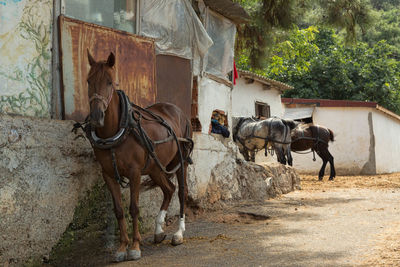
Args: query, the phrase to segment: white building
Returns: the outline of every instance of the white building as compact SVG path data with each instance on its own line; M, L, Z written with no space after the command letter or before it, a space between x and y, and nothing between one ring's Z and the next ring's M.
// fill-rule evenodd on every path
M239 77L237 80L232 92L232 117L253 116L269 117L273 116L282 117L283 113L283 108L281 102L281 95L283 91L293 89L291 86L248 71L238 70Z
M348 175L390 173L400 171L400 166L397 161L400 157L400 116L378 105L374 102L351 101L341 100L301 99L282 98L282 103L285 109L285 118L299 119L319 125L326 126L334 132L335 140L333 143L329 143L329 150L334 158L336 171L338 175ZM292 153L294 160L294 166L298 171L306 173L317 173L322 165L321 159L316 155L317 161L312 161L312 155L308 154L304 155ZM325 173L329 172L328 166Z

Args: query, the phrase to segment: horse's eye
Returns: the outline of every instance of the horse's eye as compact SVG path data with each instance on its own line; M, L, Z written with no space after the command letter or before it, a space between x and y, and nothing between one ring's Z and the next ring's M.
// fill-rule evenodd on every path
M111 86L112 84L111 80L110 82L109 80L108 85Z

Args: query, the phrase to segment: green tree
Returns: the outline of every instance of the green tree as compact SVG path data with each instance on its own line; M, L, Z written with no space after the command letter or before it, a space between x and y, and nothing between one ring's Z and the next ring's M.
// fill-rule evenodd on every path
M238 36L236 49L240 58L244 54L248 59L251 67L261 69L266 65L274 46L282 33L284 31L292 29L294 25L304 19L307 10L313 13L317 6L321 12L315 12L318 23L323 23L333 25L339 29L344 29L346 33L345 37L348 42L352 42L356 40L358 26L365 32L365 27L371 22L370 10L370 6L366 4L368 0L237 0L240 4L246 8L251 17L251 21L245 25L238 27Z

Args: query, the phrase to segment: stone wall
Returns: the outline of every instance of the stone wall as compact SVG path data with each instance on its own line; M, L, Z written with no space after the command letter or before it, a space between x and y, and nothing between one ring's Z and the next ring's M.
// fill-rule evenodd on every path
M9 262L18 264L32 258L40 258L44 255L48 255L73 219L75 207L80 203L91 203L91 201L80 202L96 184L103 184L99 165L95 161L93 153L88 141L83 138L77 138L71 131L73 122L0 115L0 190L0 263ZM292 168L275 163L262 166L244 161L232 141L221 136L196 133L194 137L195 149L192 156L194 164L189 167L188 184L191 205L205 209L215 207L216 202L228 202L245 199L254 199L261 200L292 191L299 186L299 178ZM153 229L154 219L162 203L162 192L157 188L140 194L141 230ZM173 217L179 213L178 197L175 193L167 215ZM114 221L109 197L100 197L105 203L99 205L108 212L109 222ZM75 215L83 226L88 210L95 207L87 207L82 214ZM106 227L112 232L103 234L110 236L116 235L115 227ZM125 201L129 202L129 189L123 189ZM97 195L107 195L109 192L97 193ZM100 220L98 213L94 221Z
M0 115L0 247L0 265L6 261L15 262L35 256L47 254L63 233L72 219L75 207L80 199L101 177L98 165L94 161L92 149L82 137L74 141L75 136L71 131L73 123L69 121L60 121L14 116Z

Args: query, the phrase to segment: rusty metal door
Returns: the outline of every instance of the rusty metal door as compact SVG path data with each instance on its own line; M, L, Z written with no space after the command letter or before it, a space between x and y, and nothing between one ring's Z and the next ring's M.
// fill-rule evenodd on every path
M96 60L106 60L110 52L114 53L116 57L116 80L119 84L119 88L125 91L132 102L144 107L155 102L157 91L155 81L155 57L154 40L120 31L73 19L63 16L59 16L60 40L60 47L62 71L62 93L64 108L64 118L76 120L80 121L85 119L89 112L87 85L86 79L89 69L89 65L87 57L87 48Z
M176 105L183 110L189 120L191 117L191 106L192 98L191 93L192 77L190 60L170 55L157 55L156 58L157 96L157 102L168 102Z

